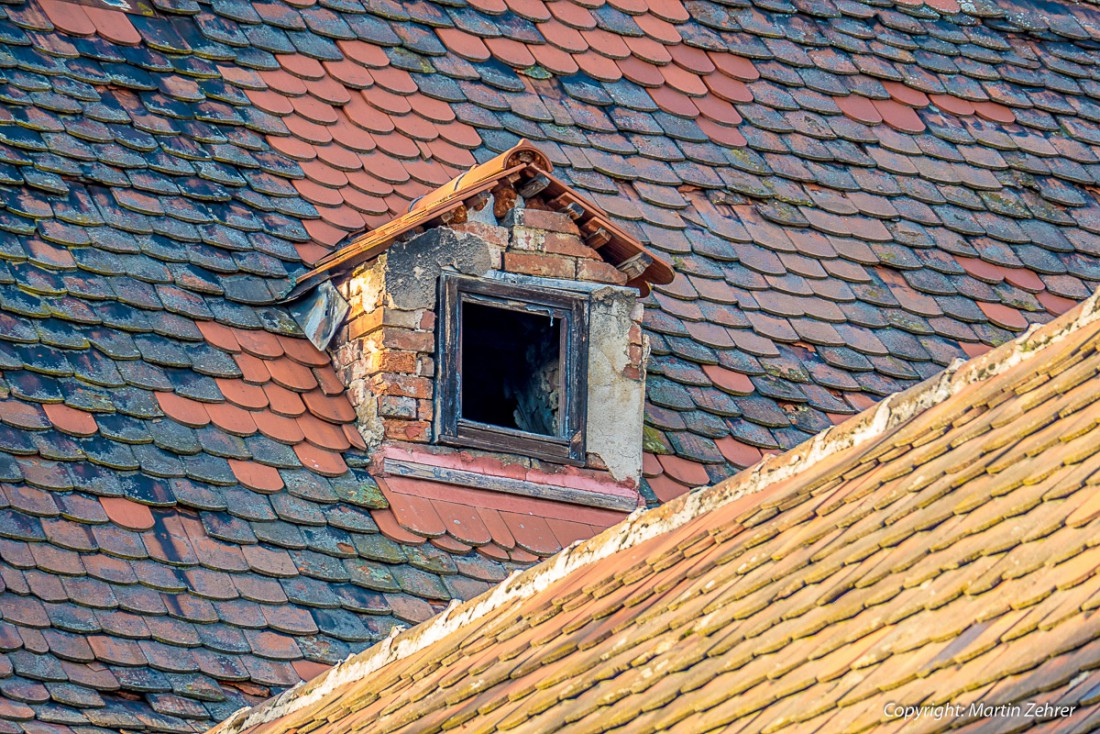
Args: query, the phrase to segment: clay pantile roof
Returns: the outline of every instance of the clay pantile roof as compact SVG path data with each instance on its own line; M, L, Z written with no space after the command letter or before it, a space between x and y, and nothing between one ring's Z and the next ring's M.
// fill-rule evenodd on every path
M453 598L468 598L575 539L617 522L622 514L549 503L536 523L523 521L524 508L491 492L436 493L427 514L409 508L431 489L374 483L338 377L279 304L294 282L344 242L407 214L411 203L526 140L546 154L554 175L678 273L645 301L650 345L644 489L654 504L784 450L886 397L1072 307L1100 284L1098 9L1064 2L979 2L583 0L419 0L154 0L122 14L105 1L11 0L0 9L0 630L0 732L196 731L375 642L396 625L426 620Z
M1100 475L1100 295L1067 315L981 357L959 364L756 468L637 516L528 570L486 594L348 660L318 679L215 728L217 734L437 731L488 732L700 731L813 732L992 730L1092 731L1098 721L1100 558L1095 542L1100 520L1097 486ZM931 707L923 719L903 721L891 705ZM1028 714L1026 702L1071 708L1072 715ZM1019 711L995 718L971 708L974 703L989 709L1019 704ZM963 713L936 717L931 706L957 705Z

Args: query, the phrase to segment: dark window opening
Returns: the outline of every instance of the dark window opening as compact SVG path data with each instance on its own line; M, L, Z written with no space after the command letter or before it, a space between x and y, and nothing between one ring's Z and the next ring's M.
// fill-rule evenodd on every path
M462 367L462 419L549 436L559 434L562 320L549 313L513 310L468 301L462 305L461 339Z
M588 296L570 291L452 275L442 278L439 327L438 436L443 443L514 453L566 463L583 464L587 387L587 337Z

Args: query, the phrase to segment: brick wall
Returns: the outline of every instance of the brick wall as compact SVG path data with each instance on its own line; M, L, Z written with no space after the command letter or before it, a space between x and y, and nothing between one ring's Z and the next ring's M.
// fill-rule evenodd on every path
M436 334L436 284L442 264L481 275L490 270L542 277L624 285L627 276L602 260L597 252L585 245L578 227L566 214L538 209L514 209L502 219L503 227L472 221L439 228L416 239L431 238L420 255L424 270L412 289L408 276L409 262L396 263L393 253L398 246L363 265L338 285L351 307L348 322L335 341L334 362L357 410L361 432L372 449L387 441L423 443L432 441ZM641 325L642 308L640 303L632 314L628 363L622 374L634 380L643 380L644 346ZM459 256L452 242L466 243ZM418 291L415 298L407 296L410 289Z
M503 271L552 278L571 279L622 285L626 283L626 275L601 259L597 251L585 245L575 224L566 214L538 209L513 209L503 222L511 228L511 237L503 256Z
M433 392L435 336L435 311L431 308L405 310L394 307L387 297L387 263L384 256L359 268L343 285L342 290L351 307L346 326L335 342L334 363L356 409L361 432L372 448L380 444L383 438L405 441L430 441L433 412Z

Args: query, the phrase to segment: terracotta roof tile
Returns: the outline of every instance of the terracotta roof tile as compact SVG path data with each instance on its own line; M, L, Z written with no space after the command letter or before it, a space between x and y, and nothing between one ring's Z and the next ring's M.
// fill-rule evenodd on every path
M52 425L62 432L80 436L86 436L94 434L98 429L94 416L90 413L75 409L63 404L44 404L42 409ZM44 427L40 416L34 415L31 419L31 425L27 425L27 421L16 420L10 409L0 409L0 419L17 427L40 428ZM21 403L15 403L30 411L32 407Z
M217 378L216 382L223 396L232 403L246 409L258 410L268 406L268 398L261 388L243 381Z
M347 473L347 466L340 454L305 443L299 443L294 446L294 451L304 466L322 475L329 476L339 476Z
M255 357L265 359L272 359L282 356L284 352L282 344L278 336L265 331L236 329L234 333L237 342L245 352Z
M273 382L267 382L262 388L267 398L272 411L287 416L298 416L305 412L306 408L302 398L299 393L292 391Z
M74 5L56 0L44 0L41 4L41 8L52 23L59 29L67 33L75 35L90 35L96 32L96 26L88 17L81 6Z
M594 535L600 529L593 526L552 518L548 518L547 524L560 546L565 547L576 541L586 540Z
M929 96L931 102L944 111L958 115L971 115L975 114L975 108L972 103L968 100L956 97L946 94L933 94Z
M645 87L656 88L663 84L664 78L659 69L654 65L635 56L629 56L616 62L621 74L627 79Z
M125 528L138 531L151 529L154 525L153 516L147 506L124 498L116 497L102 497L100 502L109 519L113 522Z
M561 549L561 545L544 519L536 516L525 516L503 511L499 514L510 531L518 548L538 556L547 556ZM513 558L518 557L513 553Z
M493 538L493 543L487 545L495 545L507 551L515 548L516 542L509 526L498 511L478 506L477 511L481 519ZM483 546L479 549L487 553L491 553L491 548Z
M833 100L844 114L859 122L873 124L883 121L882 115L877 105L871 100L858 95L850 95L845 97L838 97Z
M262 77L265 83L270 87L285 95L296 96L307 94L308 88L304 81L296 75L293 75L281 70L269 70L262 73Z
M675 24L652 14L642 14L635 17L635 22L648 37L667 45L679 44L683 39Z
M897 101L908 106L916 108L927 106L930 101L928 95L921 91L900 83L894 82L884 81L883 86L888 93Z
M444 535L436 537L430 538L430 544L446 552L457 554L463 554L467 553L471 550L472 546L461 542L449 535Z
M1005 123L1015 123L1016 117L1012 110L1009 108L994 102L971 102L976 114L980 117L994 122Z
M228 403L210 404L205 407L206 412L213 424L229 433L244 436L250 435L256 432L257 428L251 412Z
M340 426L335 425L310 414L304 414L297 419L298 424L302 429L307 440L314 445L338 452L342 452L349 448L350 444L345 433Z
M298 160L313 160L316 156L316 150L312 144L299 138L291 136L281 137L274 137L273 135L271 142L272 147L284 154Z
M1025 317L1017 310L1007 306L997 303L989 303L979 302L979 307L993 323L1014 330L1025 329L1028 323Z
M650 90L650 95L661 109L672 114L688 117L696 117L700 111L688 96L670 86L662 86Z
M265 492L274 492L283 488L284 483L277 469L263 465L254 461L229 460L230 466L236 478L244 485L252 489Z
M491 534L475 507L450 502L436 501L433 506L445 525L447 533L463 543L474 546L482 545L489 542L493 539Z
M1031 292L1037 292L1042 290L1046 287L1039 275L1033 271L1022 268L1010 268L1005 270L1004 276L1006 281L1018 287Z
M373 517L378 524L380 530L390 539L400 543L423 543L426 537L415 534L403 528L396 518L392 511L386 510L380 512L374 513Z
M659 500L663 503L667 503L691 490L692 487L674 479L669 475L663 474L658 476L647 478L646 482Z
M748 467L755 465L763 456L759 448L744 443L732 437L725 437L716 441L716 445L726 459L737 466Z
M563 76L569 76L579 71L580 67L575 56L554 46L542 46L537 48L537 55L540 65L554 73Z
M180 396L174 393L156 393L157 400L166 415L182 423L195 427L204 426L210 422L210 418L203 404L194 400Z
M1048 291L1043 291L1035 295L1037 299L1049 312L1059 315L1069 310L1076 304L1072 300L1053 294Z
M925 128L924 123L911 107L891 99L889 100L875 100L873 104L884 122L894 128L904 132L915 133L922 132Z
M199 321L195 324L209 343L221 349L235 353L240 351L240 346L234 334L234 330L216 322L208 321Z
M314 415L336 424L352 422L356 419L355 413L346 396L342 394L335 396L326 396L318 389L302 394L302 399L307 407Z
M658 455L658 459L666 473L682 483L694 486L706 485L710 481L705 470L700 464L672 455Z
M547 3L547 7L553 15L564 23L575 28L586 30L597 28L597 22L590 10L582 4L566 0L558 2Z
M326 664L313 662L306 660L298 660L291 663L295 670L302 679L307 681L329 670L331 666Z
M96 28L97 34L106 40L125 45L138 45L144 39L125 13L118 11L92 6L84 6L83 9L88 18Z
M304 430L294 418L287 417L274 412L265 412L259 418L257 425L258 430L266 436L281 442L289 444L294 444L304 440L305 436Z
M276 115L283 116L290 114L294 109L294 105L291 98L282 93L271 91L254 91L249 94L249 97L256 106L265 111Z

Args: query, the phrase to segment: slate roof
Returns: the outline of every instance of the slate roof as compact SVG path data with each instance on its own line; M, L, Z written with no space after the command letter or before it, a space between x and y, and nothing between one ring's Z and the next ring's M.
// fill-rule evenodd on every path
M463 0L396 2L389 0L156 0L147 16L52 0L0 4L0 507L0 651L0 731L195 730L376 640L399 621L414 623L609 521L604 515L525 524L501 510L463 515L478 531L456 538L442 521L469 507L409 496L391 507L369 477L346 400L326 358L308 345L277 301L299 276L343 239L396 218L411 201L527 137L550 157L559 176L609 212L620 227L673 262L681 277L649 300L650 366L647 489L653 501L714 481L970 354L1068 308L1100 282L1097 207L1096 8L1008 0L956 3L621 0Z
M992 731L1086 732L1100 724L1100 552L1095 539L1100 526L1100 410L1100 297L1073 314L886 401L791 453L775 457L719 485L681 498L571 549L472 601L349 661L304 687L222 725L216 734L378 732L729 732ZM957 705L964 713L905 721L892 717L888 705ZM1025 702L1072 707L1072 716L1028 715ZM1020 713L990 717L970 712L974 702L991 708L1019 704Z

